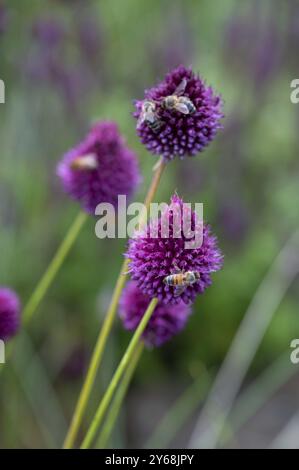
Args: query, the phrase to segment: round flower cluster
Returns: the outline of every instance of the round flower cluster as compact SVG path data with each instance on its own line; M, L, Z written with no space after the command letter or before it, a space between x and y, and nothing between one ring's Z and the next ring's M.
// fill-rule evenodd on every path
M141 141L151 153L161 156L166 160L170 160L177 156L181 158L188 156L194 156L203 150L214 138L217 132L222 126L220 121L223 116L222 109L222 101L220 96L216 95L211 87L207 86L204 81L191 70L180 66L167 75L164 81L152 88L145 91L144 99L135 101L136 110L133 115L138 120L137 131Z
M180 303L175 305L159 303L155 309L147 325L143 334L143 338L146 345L151 346L160 346L177 334L183 329L191 312L191 308L181 301ZM120 301L120 316L123 321L125 328L130 331L134 331L140 322L151 300L147 295L143 294L134 281L130 281L124 291Z
M212 234L209 226L203 223L195 212L176 195L171 198L171 204L167 206L158 219L153 220L130 240L126 255L129 260L129 271L131 275L132 281L124 292L121 304L121 317L126 328L131 330L137 327L151 298L158 298L159 302L144 334L145 341L152 345L160 345L169 339L183 328L190 313L190 305L195 299L198 294L202 294L208 286L212 284L211 274L221 268L223 257L217 243L216 237ZM165 235L167 229L167 238Z
M171 203L158 219L150 222L140 233L130 240L127 255L130 261L129 268L132 278L138 285L142 292L151 298L156 297L162 302L168 304L178 303L182 300L187 304L193 302L197 294L202 294L207 287L211 285L211 273L219 270L222 264L222 256L217 244L217 238L211 234L210 227L199 220L195 211L189 212L188 208L178 196L174 195L171 199ZM177 286L172 286L165 282L167 277L179 273L190 273L196 273L198 279L191 283L186 282L185 288L178 294ZM167 238L163 233L163 227L169 227L169 232ZM189 246L197 239L202 241L199 247L194 242L194 248ZM190 218L190 231L186 230L185 222ZM176 209L181 216L177 218Z
M15 292L10 289L6 287L0 287L0 339L5 341L9 339L14 336L17 332L19 328L20 322L20 303L18 297Z
M98 122L93 127L84 140L66 154L58 165L57 173L60 178L65 191L74 199L80 202L85 211L93 215L96 207L99 203L111 203L117 209L118 195L125 195L129 197L134 193L141 179L136 154L125 145L124 139L120 134L117 125L113 122Z

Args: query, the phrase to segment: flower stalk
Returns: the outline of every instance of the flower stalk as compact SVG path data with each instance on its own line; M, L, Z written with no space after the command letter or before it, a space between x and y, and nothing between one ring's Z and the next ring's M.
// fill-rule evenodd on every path
M87 433L81 445L81 449L88 449L92 444L110 403L113 397L113 395L125 371L130 363L137 348L142 334L146 326L158 303L158 298L153 298L150 302L146 311L143 317L130 342L128 347L123 356L101 401Z
M126 282L129 260L125 259L119 274L113 293L110 305L106 315L95 346L87 373L85 381L81 390L71 423L70 427L63 446L66 449L72 448L79 430L88 402L102 358L105 346L111 330L115 318L120 297ZM145 224L146 214L155 195L162 175L166 165L162 158L154 171L153 178L144 202L145 209L140 216L139 227Z
M80 211L73 222L60 246L46 271L38 283L29 300L25 306L23 312L23 323L27 325L36 311L41 302L45 296L54 279L62 265L65 259L77 238L83 226L87 219L88 215L84 212Z
M117 390L111 406L109 410L97 443L97 448L105 448L108 443L120 410L125 397L133 375L135 371L144 348L144 344L140 342L131 361L125 372L122 380Z

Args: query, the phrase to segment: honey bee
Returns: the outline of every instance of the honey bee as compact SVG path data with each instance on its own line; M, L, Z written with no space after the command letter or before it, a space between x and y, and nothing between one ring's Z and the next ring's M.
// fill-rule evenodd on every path
M174 94L168 96L163 99L162 104L163 107L168 110L174 110L179 112L185 115L192 114L196 112L196 108L191 100L187 96L182 96L186 88L187 80L183 79L174 92Z
M96 155L92 154L86 154L88 155L80 156L78 157L73 160L70 165L70 168L74 170L84 170L88 171L97 169L98 165Z
M166 285L175 287L174 297L180 296L186 288L192 285L197 282L200 278L200 274L196 271L187 271L181 270L175 265L176 273L173 273L165 277L163 281Z
M159 118L157 115L157 111L156 109L157 107L155 102L151 100L145 100L144 102L143 100L141 112L139 118L137 122L137 129L139 129L143 123L146 123L155 133L158 132L161 127L162 127L163 123Z

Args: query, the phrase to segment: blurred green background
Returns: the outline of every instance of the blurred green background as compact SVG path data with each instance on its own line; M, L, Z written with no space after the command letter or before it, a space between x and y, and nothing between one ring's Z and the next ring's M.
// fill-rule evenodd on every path
M299 6L298 1L176 0L111 0L107 1L53 0L0 1L0 78L6 83L6 103L0 106L0 284L13 286L25 303L79 209L64 193L55 174L56 164L64 152L81 140L92 121L111 118L118 123L130 146L137 152L144 180L135 200L143 200L155 160L140 144L136 136L132 101L143 97L143 90L163 78L166 72L181 63L199 72L223 97L225 104L224 128L207 150L196 158L173 162L167 167L156 200L167 201L175 189L187 202L204 202L204 214L218 236L225 258L224 270L214 275L213 286L194 304L194 313L183 333L162 348L145 353L138 368L128 399L126 411L117 427L112 446L143 446L159 419L160 415L202 370L217 371L248 305L274 259L288 238L298 228L298 137L299 107L290 102L290 84L298 70ZM14 368L8 364L0 378L0 447L52 447L60 444L66 423L70 418L82 381L85 365L93 346L120 267L126 240L98 240L94 233L95 221L90 218L30 327L30 337L17 348L24 367ZM278 308L250 370L249 381L289 348L290 341L299 334L298 289L293 286ZM130 337L117 321L107 352L94 397L97 401ZM187 444L183 433L177 442L178 447ZM59 410L65 419L55 420ZM153 416L144 408L150 403Z

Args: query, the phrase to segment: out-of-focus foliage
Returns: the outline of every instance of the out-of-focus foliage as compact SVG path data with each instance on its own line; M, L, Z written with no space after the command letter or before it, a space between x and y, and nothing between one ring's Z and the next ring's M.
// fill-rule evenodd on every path
M184 382L191 367L202 362L208 367L219 366L248 305L267 270L289 236L298 227L298 137L299 107L290 102L290 83L298 68L299 6L296 1L178 0L169 1L121 0L98 1L30 0L0 2L0 77L6 83L6 104L0 106L0 251L0 284L12 285L25 303L79 208L63 194L55 173L56 164L62 154L80 140L91 122L97 119L112 119L117 121L129 144L138 153L144 181L136 200L142 200L156 160L143 149L136 136L132 100L142 97L144 89L163 77L168 70L179 64L190 65L221 93L225 102L224 128L216 140L204 153L193 159L175 161L168 166L157 195L158 201L168 201L175 188L186 201L204 203L204 214L218 236L225 258L224 269L215 275L213 285L196 303L187 327L181 335L162 348L145 355L137 373L137 380L144 383L157 383L170 376ZM31 326L32 339L65 405L66 416L70 414L79 388L86 351L91 351L120 266L126 240L98 240L94 233L95 220L91 218L81 234ZM297 289L291 289L279 308L258 353L253 368L258 371L287 348L299 330ZM35 424L23 400L21 405L13 373L5 372L5 386L0 394L2 410L6 402L5 393L14 388L6 414L12 413L0 446L27 446L42 445ZM129 339L118 321L115 329L107 369L102 376L103 382ZM10 428L20 418L28 423L27 431L21 426L16 436ZM1 421L8 417L1 413Z

